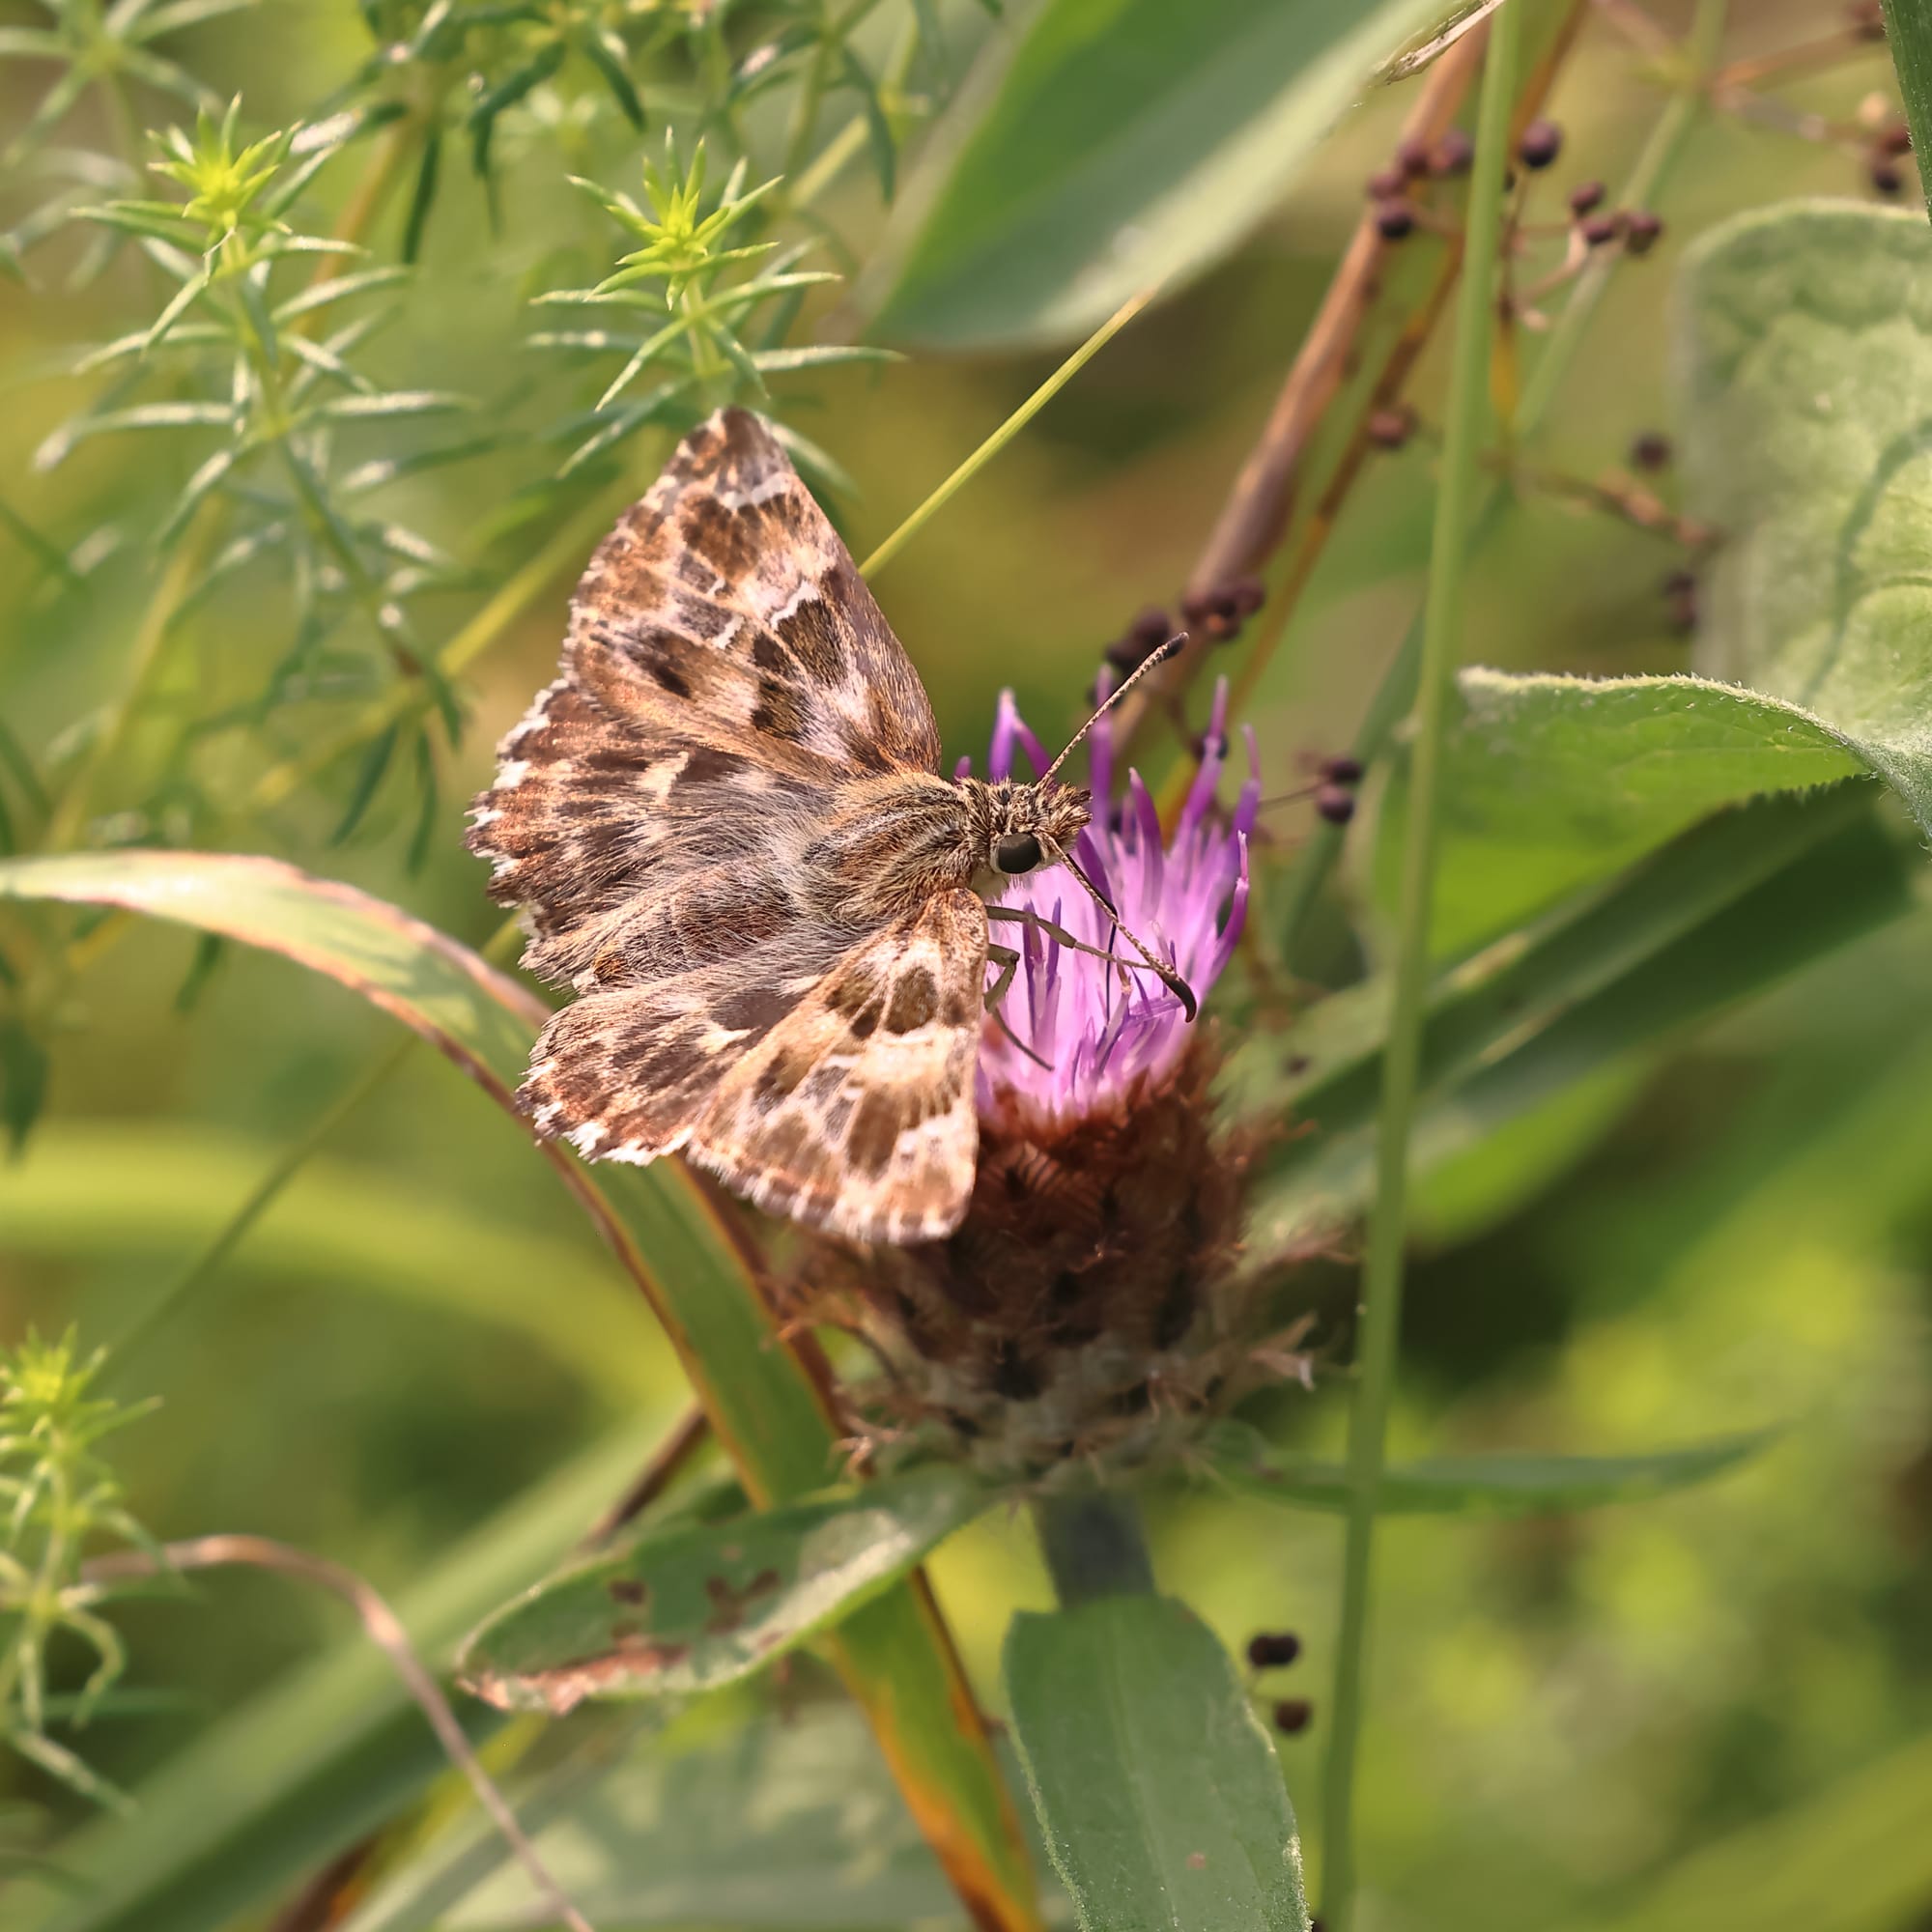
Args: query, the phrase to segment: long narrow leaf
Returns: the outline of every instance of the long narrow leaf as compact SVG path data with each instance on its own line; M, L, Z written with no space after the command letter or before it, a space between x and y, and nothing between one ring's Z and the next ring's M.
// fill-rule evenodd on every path
M279 952L340 981L429 1039L506 1112L542 1005L456 942L393 907L270 860L219 855L128 852L0 863L0 898L47 898L146 911ZM819 1489L837 1471L837 1429L824 1394L782 1337L734 1240L686 1171L675 1163L621 1171L600 1189L568 1155L547 1143L543 1152L650 1300L754 1502L765 1508ZM1019 1931L1038 1923L1017 1822L950 1642L918 1577L861 1608L825 1641L955 1885L989 1924Z

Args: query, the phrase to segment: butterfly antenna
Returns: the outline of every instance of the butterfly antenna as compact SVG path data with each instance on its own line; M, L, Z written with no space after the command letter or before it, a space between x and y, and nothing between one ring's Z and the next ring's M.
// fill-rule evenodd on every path
M1110 693L1069 741L1037 781L1041 786L1050 781L1070 753L1101 720L1130 692L1139 681L1177 654L1187 642L1187 632L1176 634L1155 649L1114 690Z
M1186 1022L1191 1024L1198 1017L1198 1001L1188 983L1171 967L1156 957L1133 931L1122 923L1117 909L1109 898L1081 868L1068 853L1055 845L1049 848L1094 900L1106 912L1117 929L1131 945L1181 1005Z

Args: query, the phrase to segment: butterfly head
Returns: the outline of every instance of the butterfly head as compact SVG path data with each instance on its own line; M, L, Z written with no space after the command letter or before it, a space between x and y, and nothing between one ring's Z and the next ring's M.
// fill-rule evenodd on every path
M976 885L994 897L1007 882L1060 862L1091 819L1091 796L1087 788L1066 786L1051 781L1027 785L1007 780L991 783L967 780L977 872Z

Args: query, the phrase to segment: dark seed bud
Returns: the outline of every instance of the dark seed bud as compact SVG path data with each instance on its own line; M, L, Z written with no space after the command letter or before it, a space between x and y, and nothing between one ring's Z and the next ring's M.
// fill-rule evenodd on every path
M1885 39L1885 27L1881 4L1881 0L1852 0L1844 11L1848 27L1856 38L1868 41L1879 41Z
M1884 158L1875 158L1870 165L1868 175L1871 185L1879 192L1888 196L1899 193L1903 186L1903 173L1894 161Z
M1406 200L1392 198L1378 201L1376 211L1376 225L1378 233L1384 241L1394 242L1402 240L1411 233L1415 225L1414 211Z
M1352 755L1341 754L1324 759L1319 769L1323 780L1332 785L1350 786L1360 782L1365 774L1365 766Z
M1314 808L1318 814L1328 823L1339 826L1347 825L1354 815L1356 803L1353 793L1340 784L1326 783L1319 787L1314 797Z
M1616 213L1591 215L1580 224L1579 233L1590 247L1603 246L1616 240L1622 231L1623 222Z
M1637 210L1629 212L1625 221L1626 247L1631 254L1639 255L1647 252L1662 232L1663 224L1660 216L1648 211Z
M1123 637L1107 646L1103 654L1104 662L1123 674L1131 672L1173 635L1165 611L1150 608L1138 616Z
M1668 438L1659 432L1647 431L1638 435L1631 443L1630 460L1635 468L1648 471L1654 471L1666 468L1673 458L1673 447Z
M1432 161L1430 151L1426 143L1412 137L1402 140L1396 151L1396 164L1405 176L1413 179L1424 177L1431 171Z
M1400 165L1390 164L1378 170L1368 178L1365 184L1365 191L1370 199L1378 202L1403 195L1406 178Z
M1602 182L1592 180L1578 185L1570 191L1569 205L1574 214L1580 217L1589 213L1599 207L1605 198L1605 188Z
M1285 1699L1276 1703L1272 1714L1275 1727L1284 1734L1295 1736L1307 1728L1313 1718L1313 1705L1307 1699Z
M1374 411L1365 426L1365 433L1372 443L1384 449L1398 449L1405 445L1413 432L1414 421L1409 412L1400 407Z
M1439 137L1431 156L1430 169L1436 177L1450 177L1465 172L1473 160L1474 145L1472 137L1461 128L1450 128Z
M1910 152L1912 143L1909 126L1903 122L1896 122L1889 125L1879 132L1874 145L1881 154L1896 157Z
M1525 128L1517 144L1517 156L1525 167L1534 170L1546 168L1554 161L1560 152L1563 138L1561 130L1553 122L1538 119Z
M1233 608L1233 615L1238 620L1253 615L1265 601L1265 588L1259 577L1247 575L1232 581L1226 589Z
M1252 1667L1259 1669L1285 1666L1294 1662L1301 1649L1299 1637L1291 1633L1261 1633L1252 1637L1247 1647L1247 1657Z

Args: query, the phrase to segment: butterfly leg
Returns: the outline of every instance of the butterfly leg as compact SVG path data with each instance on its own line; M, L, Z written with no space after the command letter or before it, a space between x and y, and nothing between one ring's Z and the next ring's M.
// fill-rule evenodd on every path
M1094 946L1079 939L1059 923L1042 918L1033 908L993 905L986 908L988 920L1001 919L1017 922L1052 937L1068 949L1109 961L1120 969L1123 982L1134 962L1122 959L1118 953Z
M1050 1071L1052 1064L1017 1037L1000 1008L1011 986L1021 957L1016 950L997 943L988 943L987 961L999 967L998 976L983 997L984 1009L1002 1030L1009 1043L1037 1064Z

